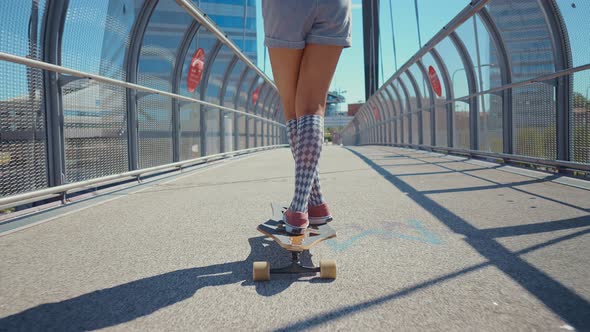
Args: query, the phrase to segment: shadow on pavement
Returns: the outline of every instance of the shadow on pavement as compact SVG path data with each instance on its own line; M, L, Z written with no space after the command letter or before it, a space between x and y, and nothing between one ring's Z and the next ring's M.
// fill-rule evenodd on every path
M284 250L273 241L263 236L249 238L250 255L243 261L179 270L138 280L85 294L59 302L46 303L0 319L0 331L45 331L49 330L70 331L85 331L109 327L128 322L189 298L193 296L199 289L209 286L217 286L242 282L241 286L254 286L258 294L265 296L272 296L283 291L295 282L326 282L318 277L310 280L298 280L303 275L273 275L273 282L252 282L252 266L254 261L268 260L275 267L288 264L291 258L290 253ZM309 252L305 252L300 260L306 265L313 265Z

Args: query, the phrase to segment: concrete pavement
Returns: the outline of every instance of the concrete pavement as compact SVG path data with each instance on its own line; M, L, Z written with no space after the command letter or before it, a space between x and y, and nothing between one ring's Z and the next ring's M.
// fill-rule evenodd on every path
M35 218L55 218L51 221L0 237L0 330L49 330L72 331L101 329L122 330L471 330L501 331L524 330L590 330L590 191L584 181L564 180L553 175L419 151L379 146L345 148L326 146L321 160L322 188L333 211L338 238L316 247L304 260L317 264L323 257L337 260L339 278L328 282L313 276L274 276L270 282L251 282L252 261L269 260L273 266L289 262L289 255L256 231L255 226L271 216L270 201L289 201L293 186L291 155L288 149L259 153L252 157L141 186L141 191L120 191L92 199L102 203L61 216L59 209Z

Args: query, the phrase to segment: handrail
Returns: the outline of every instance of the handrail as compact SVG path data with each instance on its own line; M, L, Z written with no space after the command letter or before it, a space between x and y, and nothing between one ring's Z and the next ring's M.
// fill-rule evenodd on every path
M41 61L27 58L3 52L0 52L0 60L26 65L30 67L47 70L63 74L71 75L77 77L91 79L100 82L155 94L195 103L213 108L241 114L250 117L256 118L266 122L275 124L284 127L286 126L278 122L255 115L223 106L184 96L147 87L140 85L114 79L103 76L75 70L60 66L51 64Z
M466 155L475 157L500 159L507 161L526 163L541 166L545 166L554 167L560 170L566 169L569 170L575 170L590 171L590 164L586 164L569 161L537 158L513 154L500 153L478 150L474 150L449 147L402 143L373 143L360 145L378 145L400 147L405 147L419 150L432 151L442 151L446 153L460 155Z
M510 89L521 87L532 84L546 82L550 80L588 70L590 69L590 64L587 64L543 75L533 78L508 84L482 91L474 93L461 97L449 100L437 101L434 106L442 106L459 101L463 101L475 97L488 94L496 93ZM395 117L387 119L363 128L363 130L371 129L380 124L392 121L403 116L395 116ZM413 113L433 108L433 106L429 104L428 106L420 108L412 112Z
M490 0L473 0L446 25L437 33L421 48L409 59L386 81L377 89L371 98L381 92L384 88L390 84L419 60L439 43L457 29L462 24L473 16L483 8ZM366 103L360 108L359 113L365 107ZM351 126L349 125L343 130L346 130Z
M244 55L240 49L210 20L206 18L206 14L202 13L190 0L176 0L177 4L204 27L212 33L224 44L228 47L243 61L250 67L261 77L277 91L277 88L273 81L255 65L251 61L248 57Z
M114 180L131 177L137 177L141 175L175 168L180 169L195 164L206 162L215 159L220 159L229 156L244 154L257 151L285 147L289 145L283 144L279 145L267 146L221 153L168 164L121 173L63 185L6 197L0 199L0 210L1 210L24 204L25 201L36 200L42 197L47 198L54 197L65 194L71 190L102 183L110 182Z

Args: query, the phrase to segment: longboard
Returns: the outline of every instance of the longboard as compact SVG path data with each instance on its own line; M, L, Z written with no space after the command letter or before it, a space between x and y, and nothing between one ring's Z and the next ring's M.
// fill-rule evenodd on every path
M254 281L270 280L270 275L276 273L315 273L320 272L320 278L336 279L336 263L332 260L320 260L320 267L308 267L300 265L300 254L304 251L309 250L314 246L328 239L336 237L336 231L329 224L315 225L308 227L304 234L298 235L293 235L286 232L284 224L282 220L283 212L288 208L283 205L278 203L271 203L272 213L272 218L257 227L257 230L271 238L282 248L292 253L292 260L291 265L281 268L271 270L269 262L254 262L253 269L253 277Z
M308 227L304 234L298 235L292 235L286 232L282 218L283 212L287 209L283 205L276 203L271 203L273 214L271 219L257 227L258 231L270 237L284 249L290 251L297 251L301 252L310 249L317 244L328 239L336 237L336 232L329 224L315 225Z

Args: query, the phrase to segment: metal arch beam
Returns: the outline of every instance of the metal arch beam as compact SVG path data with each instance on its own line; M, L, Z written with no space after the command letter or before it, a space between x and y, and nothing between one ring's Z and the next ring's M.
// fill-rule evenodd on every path
M273 116L272 118L274 121L275 117L275 116L274 112L276 108L277 102L278 104L277 99L279 95L276 91L275 91L273 99L272 99L270 112L273 112ZM271 142L273 145L278 143L276 139L278 134L278 128L277 126L273 124L271 127L273 128L272 135L273 133L272 137Z
M256 72L261 78L276 89L274 82L259 68L255 65L252 62L228 37L225 33L218 28L213 21L208 18L206 14L202 13L194 2L190 0L175 0L178 5L192 17L206 27L207 30L230 49L252 70Z
M484 6L478 14L482 22L487 29L491 39L495 46L497 51L499 54L498 59L501 75L502 85L512 84L512 71L511 64L507 49L501 33L488 11ZM513 133L512 110L512 89L505 89L502 93L502 104L503 148L503 152L509 154L513 154Z
M127 53L125 57L126 79L128 83L137 83L138 73L139 58L145 34L148 24L159 1L160 0L145 0L131 31ZM138 95L136 90L132 89L127 89L127 124L128 138L129 170L135 170L139 168L139 145L137 107Z
M277 103L278 103L277 98L278 100L278 93L275 91L273 95L273 98L270 105L271 107L270 112L274 113L272 119L276 121L276 117L278 112L275 112ZM272 145L277 144L277 140L278 130L277 132L278 127L277 126L273 124L272 127L273 134L272 137Z
M385 112L385 108L381 100L381 96L378 94L374 94L374 98L376 101L377 107L379 114L380 119L377 123L377 135L378 143L383 141L385 139L385 135L384 131L383 126L385 124L385 120L384 114Z
M273 92L271 87L267 85L268 87L262 103L260 107L260 114L261 116L265 116L266 110L268 106L268 100L272 94L272 92ZM264 147L265 129L265 124L258 120L255 122L259 122L260 128L260 145Z
M422 124L423 126L422 117L422 95L414 76L413 75L409 69L405 72L409 79L411 84L415 91L415 95L417 100L417 106L418 110L416 110L417 114L418 126L418 144L422 145L423 143L423 132Z
M262 115L264 113L262 112L258 113L259 109L259 105L261 105L261 100L262 102L262 106L264 103L264 99L267 97L268 91L267 87L268 85L266 81L263 81L259 88L258 96L254 107L252 111L253 114L258 115L258 114ZM258 142L259 137L258 136L258 120L256 119L252 122L254 122L254 126L253 130L254 134L254 147L257 147L259 143Z
M249 113L252 99L252 94L254 90L256 85L257 85L260 78L259 76L255 75L250 86L248 90L248 98L246 104L246 113ZM246 148L249 148L250 143L249 142L249 119L246 119L245 126Z
M371 109L370 112L373 119L373 125L372 129L373 133L374 143L378 143L380 138L379 131L379 122L376 117L373 109ZM376 108L380 118L381 114L380 107L378 102L378 98L374 97L376 98L372 98L372 106Z
M366 126L365 121L366 123L365 116L363 108L362 110L361 108L357 114L359 115L359 144L364 144L363 142L365 134L366 128Z
M172 77L172 93L179 94L182 76L182 68L191 43L200 27L200 23L193 21L186 30L179 47L174 65ZM180 161L180 143L181 139L180 124L180 102L176 99L172 99L172 119L173 127L172 125L173 139L173 161Z
M424 46L399 68L397 72L384 82L384 85L392 82L404 71L410 68L412 64L416 62L416 60L421 58L426 54L434 50L436 45L438 44L452 32L454 31L466 21L485 6L485 5L492 0L471 0L469 4L460 12L446 25L433 36L429 41L424 44ZM380 87L377 91L381 89Z
M573 64L571 48L569 41L570 40L564 20L558 7L554 0L540 0L539 2L544 13L545 19L549 28L555 63L555 72L572 68ZM556 81L556 95L557 147L557 160L569 161L571 159L570 152L570 140L569 140L570 126L569 119L572 106L573 78L569 74L558 78Z
M209 83L209 76L213 67L215 63L215 60L223 44L218 40L217 41L204 63L209 64L206 68L203 73L201 82L206 83L201 85L200 94L200 100L206 100L206 94ZM206 107L201 105L199 109L200 109L200 140L201 146L202 156L208 156L207 145L207 115L208 111Z
M367 119L370 122L369 127L370 125L369 130L371 141L370 143L375 143L376 141L376 134L375 130L376 124L376 119L373 112L372 107L374 106L372 102L368 101L369 106L365 112Z
M238 60L238 56L234 55L227 68L224 74L222 87L220 90L219 100L219 104L223 106L224 104L225 96L229 79L234 67ZM225 137L225 112L221 109L219 113L220 129L220 137L221 153L226 152L226 147L227 143Z
M451 87L450 83L450 79L448 70L440 55L437 50L433 48L430 52L441 73L445 87L445 94L447 98L447 101L452 101L454 98L454 93ZM448 147L453 147L453 137L454 133L453 122L453 114L454 106L451 102L445 105L447 113L447 143Z
M466 73L468 84L469 94L474 94L478 92L476 77L473 62L463 42L456 32L452 32L449 37L460 55ZM478 122L479 114L477 97L469 97L470 131L470 149L475 150L479 150L479 135Z
M432 84L425 84L428 86L430 103L430 124L431 122L430 131L431 140L430 145L432 146L436 146L435 119L435 94L432 87ZM428 73L424 65L421 60L416 62L424 78L428 77Z
M396 96L397 98L398 104L401 108L397 110L395 129L395 143L401 143L403 136L403 120L402 116L403 112L403 108L401 95L392 82L390 85L392 90ZM398 132L397 123L398 121L400 124L400 132Z
M273 101L274 97L274 91L271 87L268 91L262 106L262 112L261 114L267 118L270 119L270 110L271 102ZM261 127L261 135L262 145L265 145L265 140L267 146L268 144L269 132L269 128L270 128L268 123L264 123L260 123ZM265 134L265 130L266 132L266 137Z
M372 124L370 115L368 113L368 109L365 109L363 112L364 124L365 122L364 134L365 138L364 139L365 143L372 143L372 132L370 128L371 128Z
M49 187L65 184L66 180L65 171L65 153L64 148L65 144L64 131L64 122L62 92L60 84L60 74L49 71L43 71L44 99L46 137L48 184ZM61 50L64 26L69 4L69 0L55 0L47 3L47 7L43 16L42 27L42 61L57 65L61 65Z
M376 143L380 143L382 138L381 126L382 120L382 107L378 94L374 94L372 100L373 105L376 109L379 115L379 119L376 118L374 111L373 110L373 115L375 118L375 125L374 129L375 133L375 139Z
M411 115L412 110L410 102L410 97L409 92L406 85L405 84L401 79L401 77L398 77L397 81L398 81L406 98L405 97L406 102L407 112L404 113L408 115L408 122L407 120L408 126L408 139L410 141L405 143L411 144L412 138ZM403 140L403 134L405 133L402 125L402 142ZM402 123L403 125L403 121L402 119Z
M242 85L251 67L245 66L240 76L237 86L236 95L234 99L234 109L238 109L238 105L240 97L242 90ZM239 117L238 113L234 113L234 129L235 127L234 134L234 150L239 150L239 134L240 136L239 127Z
M387 95L383 92L382 92L378 94L378 100L380 103L382 108L381 111L381 118L382 142L385 143L387 142L387 126L388 114L389 114L388 110L388 106L386 96Z
M389 98L391 102L391 109L390 116L388 119L388 124L390 128L389 133L389 141L390 143L394 143L394 133L397 129L395 123L394 124L395 118L395 114L397 113L394 101L394 97L389 89L390 85L384 89Z
M371 143L375 143L377 140L376 135L376 131L377 121L374 115L373 108L377 106L370 100L366 102L369 104L369 107L365 112L370 122L370 129L369 127L371 138Z
M360 130L359 135L360 133L359 142L361 144L365 144L367 139L367 130L368 124L367 117L364 111L365 110L361 110L360 116L359 121L360 119Z
M385 99L391 104L391 107L390 108L388 103L386 103L388 107L387 108L387 120L388 122L392 120L394 116L395 112L395 107L393 104L393 100L392 96L390 92L386 86L383 93L386 97Z
M275 144L276 126L273 124L267 126L267 140L266 145ZM268 110L267 112L270 120L271 117L273 120L275 115L274 112L276 101L276 93L274 90L270 98L271 98L268 105Z

